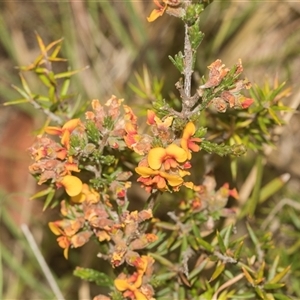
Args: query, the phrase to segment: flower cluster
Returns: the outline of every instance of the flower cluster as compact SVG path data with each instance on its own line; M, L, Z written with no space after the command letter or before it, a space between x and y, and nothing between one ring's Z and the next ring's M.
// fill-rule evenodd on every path
M135 251L145 247L156 239L156 235L146 233L142 230L143 222L152 218L152 210L147 210L128 212L126 208L128 204L127 191L131 184L128 180L133 173L119 169L109 168L110 164L116 160L113 154L115 150L122 150L128 147L137 151L141 147L140 153L150 149L151 143L142 147L143 139L137 132L137 118L133 113L130 107L122 104L122 100L113 96L102 106L98 100L92 100L92 111L86 112L86 120L73 119L67 122L61 127L48 126L45 130L46 134L59 136L60 141L56 142L46 136L39 136L37 141L30 149L31 156L35 161L30 167L30 171L38 177L40 183L55 183L57 188L63 186L69 197L68 201L61 202L61 213L64 219L48 223L54 234L58 236L57 240L60 247L64 249L64 255L67 259L69 249L83 246L92 236L100 242L107 242L111 244L110 251L107 256L114 268L138 255ZM70 172L78 172L85 170L81 177L75 176ZM123 209L116 214L116 205Z
M157 235L150 233L144 233L146 228L143 229L143 222L152 219L153 215L151 209L147 210L137 211L130 212L126 211L120 216L120 221L115 224L114 228L111 232L111 238L114 245L109 256L111 263L113 267L117 267L121 265L126 261L128 265L140 255L135 251L140 250L145 248L151 243L157 240Z
M131 261L133 257L137 257L138 253L134 250L139 250L144 248L158 238L153 234L144 233L142 228L143 222L152 218L152 210L146 210L129 212L126 210L119 216L116 215L111 204L101 198L101 195L84 183L82 191L79 196L71 197L71 203L69 204L65 201L61 201L61 213L64 219L55 221L49 223L49 227L54 234L58 236L57 240L60 247L64 249L64 257L68 257L69 248L75 248L80 247L87 243L91 236L95 238L100 242L110 242L111 245L109 253L105 255L114 268L120 265L126 260L127 263Z
M153 295L154 295L154 291L152 287L149 283L153 272L153 268L154 260L151 256L142 256L141 257L137 257L132 260L131 265L137 270L133 274L129 275L122 273L115 279L114 283L117 290L123 293L123 298L128 298L132 300L154 300Z
M253 99L247 98L239 93L244 89L248 89L252 86L249 81L245 79L245 80L238 79L239 75L242 73L243 69L241 59L236 65L233 70L227 69L220 59L218 59L209 66L208 65L209 73L209 77L205 84L200 86L198 90L198 94L202 96L205 89L210 89L214 90L215 97L211 100L210 104L219 112L225 112L229 108L239 108L246 109L253 103ZM225 82L224 86L220 89L220 85ZM230 89L226 88L231 85ZM231 82L226 82L226 79ZM218 90L221 90L219 94Z
M215 220L217 220L221 217L229 217L235 215L235 210L231 208L226 208L229 197L231 197L237 200L239 199L238 191L234 188L230 189L228 183L223 184L220 188L216 188L217 185L214 177L210 175L206 175L201 186L199 186L197 191L193 191L193 193L188 197L180 202L179 206L180 210L185 212L183 216L190 216L196 223L201 229L202 235L210 234L215 227Z
M197 191L194 191L193 196L190 200L185 200L180 203L180 208L185 210L188 209L193 213L197 213L201 211L206 210L210 212L220 212L220 214L226 214L226 210L223 210L227 203L230 196L237 200L239 198L238 193L236 189L229 189L229 184L227 183L223 184L220 188L216 189L216 182L214 177L206 175L204 180L202 184Z
M60 144L45 136L38 136L37 140L33 146L29 149L31 156L35 162L29 167L29 171L34 175L38 176L38 184L42 184L49 180L52 182L56 183L57 187L64 186L67 193L71 196L73 196L80 193L82 187L82 183L76 176L72 176L72 172L80 172L78 167L79 163L78 160L71 155L69 155L70 143L70 134L76 130L80 132L82 129L82 125L79 119L72 119L66 123L62 128L56 127L48 127L44 130L50 134L60 135L61 139Z
M147 154L140 162L138 166L135 170L140 176L138 180L146 190L146 191L151 192L154 190L165 191L178 191L181 186L183 185L189 188L194 188L194 184L191 182L185 182L184 177L191 174L187 171L191 166L189 161L191 158L191 151L197 152L201 149L195 142L201 142L201 139L193 137L195 133L195 126L191 121L186 125L183 131L183 135L180 139L176 139L171 128L173 117L167 117L163 120L157 117L153 111L148 111L148 117L147 122L152 128L153 137L152 140L152 145L154 144Z
M93 111L89 111L85 113L86 119L89 124L93 124L97 130L101 134L100 138L102 139L102 147L107 146L113 149L117 149L122 150L126 145L123 141L128 139L128 136L131 136L134 130L134 126L131 124L135 124L137 119L133 113L130 107L126 105L121 105L124 100L120 99L113 95L103 106L100 103L98 99L92 100L92 105ZM123 111L121 110L123 107Z
M130 139L133 138L133 126L136 122L136 117L128 106L123 105L123 112L121 104L123 100L113 96L102 106L98 100L93 100L92 105L93 111L86 112L86 121L80 121L80 119L73 119L67 122L61 127L50 126L45 128L46 134L59 136L60 141L56 142L44 135L39 136L35 144L29 150L35 162L29 167L30 172L34 175L38 177L38 184L42 184L48 181L55 183L58 188L63 186L69 196L73 197L79 195L82 189L82 181L78 177L73 175L72 172L78 173L83 169L93 173L97 178L101 178L101 171L104 165L108 165L114 161L113 156L110 161L108 156L103 154L105 148L109 151L117 150L122 150L130 144ZM128 181L124 184L119 184L117 194L125 196L124 191L131 185ZM110 181L109 186L123 180L115 178L115 181Z
M85 225L85 219L80 212L76 207L69 207L64 200L61 203L61 211L62 215L66 217L72 215L72 217L61 220L58 220L53 222L49 222L49 226L51 230L54 234L58 236L57 241L60 247L64 249L64 255L67 260L70 246L75 248L83 246L89 239L92 234L89 230L83 229Z

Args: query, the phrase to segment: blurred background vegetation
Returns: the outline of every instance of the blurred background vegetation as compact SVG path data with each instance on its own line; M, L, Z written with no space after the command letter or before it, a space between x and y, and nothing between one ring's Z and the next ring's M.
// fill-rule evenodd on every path
M163 91L165 97L176 93L174 86L179 76L167 57L182 49L183 29L179 20L166 16L153 23L147 23L146 17L154 7L152 1L86 1L20 1L0 1L0 103L18 98L17 93L11 88L11 84L20 85L17 66L30 64L38 54L38 47L35 36L36 31L47 44L62 37L64 41L62 51L71 69L89 68L73 77L71 88L75 100L84 102L96 98L105 101L113 93L138 109L145 104L132 90L129 83L137 85L136 72L142 76L145 68L155 77L165 79ZM200 48L195 77L207 74L207 66L218 57L229 67L242 58L246 76L252 82L262 86L268 79L271 83L277 77L293 89L285 104L294 108L295 112L288 115L287 122L277 133L277 150L270 150L266 159L263 182L268 182L286 173L290 174L290 179L283 189L259 206L254 219L258 229L265 217L271 214L271 218L266 226L274 235L276 248L284 265L292 264L292 270L288 282L288 289L295 299L300 299L300 263L298 255L300 248L300 222L298 217L300 202L300 120L297 111L300 100L300 3L289 1L272 2L264 1L216 1L202 14L202 30L206 36ZM42 124L43 116L29 107L0 107L0 199L1 203L0 286L0 299L55 299L53 293L20 227L23 223L27 224L66 299L89 299L100 292L95 286L80 282L71 275L79 260L84 267L97 267L100 261L92 259L97 250L88 245L77 251L72 251L69 261L65 261L52 233L48 230L47 221L57 219L57 211L42 212L42 203L27 200L36 190L36 184L27 172L30 161L26 149L32 144L34 131ZM244 182L253 165L254 155L250 155L240 160L238 187L246 194ZM29 76L28 80L37 92L43 89L36 79ZM223 172L223 183L231 179ZM224 165L220 162L221 173Z

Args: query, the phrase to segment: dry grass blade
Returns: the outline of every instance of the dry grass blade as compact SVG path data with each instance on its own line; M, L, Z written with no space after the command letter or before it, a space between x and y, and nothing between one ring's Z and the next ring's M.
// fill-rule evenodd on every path
M21 228L39 264L56 298L56 299L63 300L65 299L60 290L42 254L41 253L35 240L27 225L25 224L21 224Z

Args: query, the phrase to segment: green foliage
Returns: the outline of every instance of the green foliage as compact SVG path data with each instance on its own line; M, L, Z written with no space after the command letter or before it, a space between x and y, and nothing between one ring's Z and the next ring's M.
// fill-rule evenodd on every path
M188 6L186 10L185 16L184 16L183 20L186 24L187 22L189 26L193 25L199 18L200 14L204 11L204 5L202 4L193 4L189 6Z
M184 66L184 56L182 52L180 50L178 54L175 54L174 58L171 56L169 56L169 58L171 61L181 74L183 74Z
M86 125L87 131L87 137L91 142L96 143L99 139L101 135L102 134L98 131L94 122L87 122L87 127ZM77 146L75 145L74 145L75 147Z
M204 37L204 33L200 32L199 31L199 23L196 23L188 29L189 36L191 40L192 51L196 52L202 41Z
M143 67L143 76L142 76L137 73L135 73L135 78L137 82L137 85L135 85L131 82L128 83L129 87L131 88L134 93L143 99L149 99L153 100L157 99L161 100L162 98L162 89L164 85L164 80L150 74L149 70L144 66Z
M245 154L246 150L244 146L242 145L234 145L232 146L224 144L218 144L203 140L201 144L202 148L209 153L215 153L221 156L228 155L233 154L231 155L240 156L244 154Z
M108 287L112 287L113 285L113 281L107 274L97 271L93 269L77 267L74 271L73 274L78 277L82 279L87 281L94 282L99 286Z
M50 120L55 121L58 125L63 123L63 118L71 118L76 115L76 111L73 111L72 107L78 107L78 102L75 106L66 104L73 99L74 95L69 93L70 78L74 75L86 69L84 68L78 70L55 73L53 66L54 63L61 63L67 60L58 56L62 45L62 39L57 40L46 46L40 36L37 33L36 36L41 54L35 59L33 63L27 66L21 66L19 75L21 80L22 88L12 85L15 90L22 96L22 98L4 103L4 105L14 105L24 103L29 103L37 110L42 110L47 115ZM35 74L48 91L47 94L42 95L32 92L23 74L23 73L30 72Z
M250 94L255 102L251 105L247 114L242 111L230 111L228 115L224 116L218 116L218 118L213 117L213 121L216 125L216 130L219 134L215 133L215 137L222 134L224 137L224 131L226 132L230 143L241 143L245 145L245 147L256 151L262 151L265 145L273 145L272 137L272 133L276 127L283 124L282 115L285 112L290 111L290 109L282 104L282 99L286 97L291 93L289 88L284 89L285 83L279 85L275 83L273 89L267 81L262 89L256 85L250 89Z

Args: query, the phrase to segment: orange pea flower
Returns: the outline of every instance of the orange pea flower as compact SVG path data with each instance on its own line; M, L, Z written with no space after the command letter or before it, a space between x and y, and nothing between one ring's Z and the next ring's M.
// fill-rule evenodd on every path
M236 189L235 188L233 189L229 189L229 185L230 184L226 183L219 189L219 193L223 196L226 197L230 196L237 200L239 199L239 195Z
M148 110L147 113L147 124L152 125L157 125L158 127L162 127L167 128L171 126L173 121L173 117L168 117L163 120L163 121L158 117L156 115L154 111L150 110Z
M152 125L156 123L155 121L155 117L156 119L157 117L154 111L150 110L147 110L147 124Z
M183 178L177 175L170 174L163 171L154 170L150 168L146 167L138 167L134 170L141 176L137 181L142 182L145 186L149 186L153 185L157 187L157 189L161 190L162 191L168 190L167 184L168 184L173 187L175 187L180 186L183 182Z
M128 278L124 278L115 279L114 284L118 291L124 292L123 295L124 297L129 298L133 300L148 300L148 299L139 289L141 285L142 281L142 274L139 274L135 272L135 273Z
M70 197L74 197L80 194L82 190L83 185L81 180L78 177L70 175L67 175L63 177L61 181L58 182L58 185L63 185L67 193Z
M142 288L143 278L145 272L147 271L148 265L152 265L154 261L151 257L147 256L143 256L137 258L134 264L138 272L134 272L131 276L126 276L125 274L121 274L118 278L114 280L114 284L117 290L123 292L123 296L129 298L133 300L148 300L150 299L147 294L145 294Z
M39 148L34 151L34 153L32 150L32 156L33 156L35 161L39 161L41 159L46 157L47 155L47 148L43 146Z
M79 170L77 163L74 163L72 159L72 157L69 157L68 161L65 164L65 169L69 175L71 171L76 172L80 172L80 168Z
M57 150L56 151L56 158L63 160L67 157L67 150L65 148L61 148Z
M167 7L167 0L162 0L163 4L161 4L159 0L154 0L155 5L159 8L153 10L148 18L147 17L148 22L152 22L156 20L159 17L163 15Z
M127 105L123 105L123 106L125 113L125 119L126 121L130 121L134 124L137 124L137 117L133 112L131 108Z
M89 239L92 234L90 231L77 232L82 228L84 224L84 218L78 218L80 219L69 220L65 219L53 222L49 222L48 225L50 229L55 235L59 235L57 241L60 247L64 249L64 257L68 260L68 252L71 245L76 248L83 246Z
M70 136L71 134L76 128L80 123L80 119L72 119L70 120L64 124L62 128L59 127L49 126L45 128L45 132L51 135L57 135L61 136L61 144L64 145L68 150L70 147Z
M154 170L156 170L160 169L163 164L165 170L170 170L170 168L176 168L178 165L178 163L182 163L186 161L188 156L185 150L174 144L170 144L166 149L161 147L154 148L149 151L148 156L148 163L150 167Z
M193 152L197 152L200 150L200 146L195 143L196 142L201 142L201 139L199 138L192 138L192 137L195 133L196 129L194 124L192 122L188 122L183 132L183 135L180 143L182 148L186 151L188 160L190 160L192 156L190 152L191 149Z
M84 183L82 186L82 190L81 191L78 195L71 197L72 202L77 203L81 203L85 201L90 204L98 203L100 199L100 195L94 189L89 187L88 185Z
M168 9L172 10L172 13L169 14L171 14L178 17L182 17L184 13L184 10L182 9L178 9L178 12L177 9L179 6L183 1L184 0L153 0L156 5L159 8L153 10L148 18L147 17L148 22L152 22L164 14L164 12Z
M137 117L135 115L130 107L126 105L123 105L123 106L125 113L125 118L124 116L125 122L124 129L126 133L124 137L124 140L127 146L137 152L138 154L143 155L143 150L141 153L137 148L136 150L136 146L141 139L141 137L138 133Z
M65 250L63 252L65 258L68 259L68 255L69 249L71 245L71 242L69 237L65 236L61 236L57 238L58 245Z
M255 101L251 98L249 98L243 97L242 102L241 100L241 105L243 109L246 109L251 106L254 102Z
M68 252L71 245L71 242L70 237L67 236L57 223L58 222L49 222L49 226L51 231L56 235L60 235L57 239L58 245L62 248L64 249L64 256L67 260L68 258Z
M65 219L48 223L50 230L56 235L64 235L71 236L78 232L83 226L84 224L84 220L82 217L81 219L77 219L71 220Z

